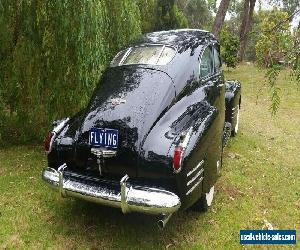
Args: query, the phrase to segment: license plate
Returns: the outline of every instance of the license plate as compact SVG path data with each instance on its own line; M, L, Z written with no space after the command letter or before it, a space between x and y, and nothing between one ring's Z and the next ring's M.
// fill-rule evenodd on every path
M92 128L89 133L89 141L91 146L100 147L110 148L115 149L118 147L118 130L113 129L101 128Z

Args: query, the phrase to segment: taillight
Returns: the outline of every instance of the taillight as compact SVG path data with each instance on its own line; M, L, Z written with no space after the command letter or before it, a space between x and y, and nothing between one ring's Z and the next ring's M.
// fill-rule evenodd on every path
M51 150L52 142L54 138L55 133L54 132L50 132L46 137L44 143L44 148L47 153L49 153Z
M176 147L174 151L173 164L173 168L176 173L178 173L181 169L181 164L183 152L183 148L181 146L177 146L179 147Z

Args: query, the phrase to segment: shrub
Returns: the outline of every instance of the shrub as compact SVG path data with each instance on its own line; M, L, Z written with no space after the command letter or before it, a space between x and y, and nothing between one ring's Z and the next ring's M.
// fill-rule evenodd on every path
M237 66L238 60L237 55L239 47L239 38L236 36L231 34L227 29L223 28L220 35L221 52L221 56L223 61L227 66L228 67L234 68Z

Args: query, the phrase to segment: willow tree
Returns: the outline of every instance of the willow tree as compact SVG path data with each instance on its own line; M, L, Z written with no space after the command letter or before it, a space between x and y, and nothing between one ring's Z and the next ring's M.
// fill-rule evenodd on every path
M141 21L138 7L135 1L127 0L112 1L108 0L81 1L61 0L46 1L34 0L21 1L17 0L0 1L0 30L1 34L0 41L0 139L21 141L40 140L47 129L52 120L71 115L77 111L85 105L103 69L116 51L141 34Z
M256 46L257 64L266 70L266 74L265 76L269 84L271 95L271 109L273 115L277 112L280 102L280 89L277 84L277 79L280 72L284 67L283 63L287 65L291 66L291 77L297 80L298 84L300 83L300 63L296 59L295 55L298 48L294 48L293 37L299 39L299 33L291 34L288 20L290 15L286 12L275 9L271 11L265 11L261 14L260 31L260 36L257 42Z

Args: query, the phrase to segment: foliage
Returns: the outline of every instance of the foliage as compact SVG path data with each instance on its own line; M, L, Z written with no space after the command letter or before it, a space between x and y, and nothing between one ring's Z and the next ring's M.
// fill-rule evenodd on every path
M41 140L53 120L72 115L86 105L89 98L102 71L117 51L141 35L141 32L149 32L156 30L178 28L187 26L187 20L178 9L175 1L145 0L105 0L83 1L59 0L48 1L34 0L21 1L17 0L5 0L0 2L0 32L5 35L0 37L0 141L6 141L23 142Z
M207 3L208 7L211 12L216 13L217 11L217 0L208 0L206 1Z
M213 23L213 20L212 11L209 9L212 8L211 5L215 4L211 2L209 4L206 0L178 0L177 3L178 3L178 7L184 14L188 21L189 27L192 28L211 30L211 27Z
M257 64L263 68L267 68L266 75L270 88L271 93L271 97L272 103L270 108L273 114L277 113L278 107L280 102L279 89L276 83L278 75L284 64L288 65L292 63L292 58L294 54L293 43L293 39L291 33L289 29L288 17L288 13L275 9L274 10L262 12L261 17L260 15L261 20L259 25L260 31L260 35L258 40L256 44L256 48ZM296 64L296 69L298 66Z
M140 11L142 32L145 33L156 31L166 30L180 28L184 28L188 26L188 21L184 15L184 13L179 9L175 0L166 0L168 1L162 0L137 0L138 6Z
M292 47L291 40L291 35L288 22L284 22L279 26L276 25L288 18L288 13L277 10L269 11L262 12L260 24L260 31L261 33L256 45L257 62L260 66L271 67L278 64L282 60L287 60L286 56L288 52Z
M158 0L157 7L157 12L156 19L155 30L159 31L162 30L167 30L177 28L184 28L188 26L188 22L186 18L183 14L178 8L176 2L175 4L175 0Z
M221 55L223 62L228 66L226 67L234 68L237 66L238 58L237 60L237 55L239 47L239 39L236 35L232 35L228 30L227 28L223 28L220 35L221 51Z
M70 0L28 0L24 1L14 0L1 0L0 5L0 30L1 34L0 39L0 142L5 141L23 142L41 140L53 120L72 115L85 105L102 71L116 52L142 33L160 30L187 27L189 23L192 28L204 28L209 30L212 22L212 13L216 11L216 0L99 0L74 2ZM258 58L258 64L262 67L269 67L267 77L271 87L272 97L276 104L272 109L277 109L279 89L276 87L277 71L281 69L277 62L282 58L292 66L293 70L292 76L300 82L299 35L299 31L294 33L293 38L288 29L288 21L276 28L277 23L287 17L285 12L276 11L272 12L260 12L254 16L254 22L253 31L249 37L249 44L246 54L248 60ZM221 35L221 49L224 62L230 67L235 67L238 44L237 36L242 12L242 2L232 0L230 7L231 19L226 21L226 27ZM283 1L283 7L291 14L299 7L299 2L294 0ZM269 0L275 2L281 2L281 0Z
M146 33L151 32L155 30L155 27L157 15L157 8L158 0L137 0L138 6L140 11L141 21L141 28L143 33Z
M49 1L31 0L25 1L12 0L0 2L0 32L7 35L0 37L0 93L1 117L0 132L2 139L11 140L27 141L40 139L48 128L52 120L73 114L85 105L99 77L101 71L106 65L116 51L141 34L139 10L135 2L130 0L113 1L109 0L89 1L79 1L75 4L70 0L58 1Z
M289 15L290 17L296 10L296 9L300 7L300 3L299 0L269 0L269 3L273 5L273 6L277 6L277 7L281 6L283 7L283 11L287 12Z

